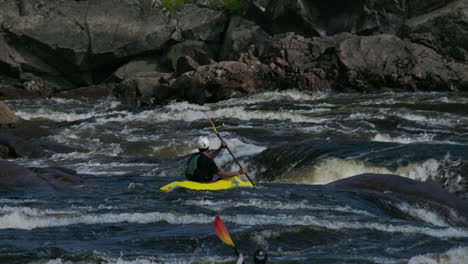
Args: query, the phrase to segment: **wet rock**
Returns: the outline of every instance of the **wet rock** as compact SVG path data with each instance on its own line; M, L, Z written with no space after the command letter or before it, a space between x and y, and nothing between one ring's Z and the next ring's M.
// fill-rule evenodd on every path
M11 157L11 154L9 149L8 146L1 144L0 145L0 159L5 159Z
M233 16L230 20L228 27L226 31L222 47L219 56L219 60L235 60L239 59L240 53L247 50L249 46L265 42L270 41L271 37L259 26L252 22L237 16Z
M126 79L118 85L114 93L118 99L126 103L149 104L160 103L169 98L170 94L170 80L173 74L153 72L147 73L140 73L131 78Z
M46 150L38 143L33 140L27 140L23 138L15 136L10 135L7 133L0 131L0 144L6 146L9 150L10 157L16 158L19 157L26 157L39 158L47 156Z
M154 56L147 56L149 57L138 58L130 61L116 70L109 80L110 81L114 81L119 82L127 78L129 78L138 73L143 72L166 72L168 71L161 61L160 63L161 58Z
M326 185L335 188L343 188L362 189L374 191L381 193L390 192L409 197L411 201L428 203L432 206L434 206L446 213L451 221L458 225L468 226L468 204L466 201L462 200L439 186L431 183L421 182L397 175L389 174L379 174L365 173L332 182ZM462 219L454 218L449 209L455 209Z
M16 50L12 49L8 43L7 43L2 35L0 35L0 71L7 75L12 76L18 76L21 71L20 67L20 63L22 59L16 52Z
M19 117L13 112L10 109L4 102L0 101L0 125L8 125L17 123L21 121L21 118Z
M40 97L37 93L25 90L26 89L18 88L14 87L16 86L0 84L0 100L21 99L27 99L38 98Z
M212 59L214 59L218 48L217 47L209 46L201 41L189 40L191 41L186 41L176 44L171 47L166 55L166 59L172 67L172 69L177 71L177 66L179 59L188 56L198 64L201 65L205 65L210 64Z
M102 98L109 97L113 96L113 92L117 84L111 83L104 83L104 84L88 86L61 92L53 95L59 97L73 99L81 99L85 98L90 99L97 99Z
M412 42L429 47L443 56L459 62L468 62L468 27L466 26L468 22L468 1L442 1L438 3L442 5L446 2L453 2L441 8L428 13L423 16L410 19L405 23L405 27L400 30L399 35L402 38L409 38Z
M254 0L249 3L247 18L255 22L264 28L271 34L278 34L291 32L308 37L315 36L323 36L332 35L344 32L348 32L356 34L368 34L373 32L388 33L393 31L393 25L400 25L404 23L406 19L417 17L435 10L445 7L456 1L450 0L443 1L431 0L406 1L398 0L394 1L382 0L361 0L357 1L323 0L318 1L302 0L281 1L269 0Z
M237 97L261 90L265 87L257 77L257 73L245 63L234 61L224 61L217 63L198 67L195 71L187 72L182 75L174 82L173 89L178 91L182 91L183 99L193 103L202 104L209 102L213 102L230 98Z
M181 7L177 14L178 24L178 28L180 29L182 37L186 40L195 40L216 43L220 43L222 39L228 20L227 15L221 12L206 8L200 8L191 4L186 4Z
M87 1L86 12L86 28L90 41L90 51L93 56L90 59L91 68L101 66L108 63L113 60L155 50L160 50L170 38L175 30L176 26L175 20L171 20L160 8L155 6L147 16L142 17L140 7L136 1L122 1L105 0L101 1Z
M12 43L19 46L26 47L29 52L37 55L49 65L63 73L73 73L69 78L78 83L86 81L80 73L80 66L86 63L86 58L89 44L87 35L84 29L84 19L87 6L84 2L68 1L59 3L58 1L49 1L42 3L38 2L34 2L34 16L21 16L13 17L4 23L4 27ZM55 6L60 6L59 10Z
M366 37L354 37L344 40L340 45L338 51L339 60L344 69L346 81L351 85L362 91L379 88L381 86L398 87L409 90L415 87L403 87L409 82L403 81L407 76L411 79L417 90L463 90L468 88L460 81L466 78L467 73L454 71L452 66L445 61L442 57L433 50L421 45L405 42L395 36L389 35L377 35Z
M185 57L180 57L177 62L176 71L176 76L179 76L186 72L193 71L197 69L200 66L192 57L188 56L183 56Z
M77 176L75 171L64 168L26 168L10 161L0 160L0 187L15 187L40 188L63 189L82 182L82 180Z
M261 63L268 64L274 75L275 81L289 87L314 87L323 89L329 86L336 90L351 89L358 91L372 92L379 91L382 87L407 91L454 90L464 90L468 88L466 84L467 77L466 65L447 61L433 50L424 46L404 41L393 35L385 34L366 36L356 36L348 33L344 33L329 37L323 37L305 38L292 33L275 36L271 42L265 43L261 50L256 52Z

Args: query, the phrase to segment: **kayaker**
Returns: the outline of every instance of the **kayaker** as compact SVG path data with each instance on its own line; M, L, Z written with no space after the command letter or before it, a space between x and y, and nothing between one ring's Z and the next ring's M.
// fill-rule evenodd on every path
M214 150L216 151L209 152L209 139L203 136L198 138L197 145L199 152L192 154L187 164L186 172L186 176L189 180L199 182L209 182L240 175L246 173L248 169L243 168L238 171L227 172L220 170L216 164L213 159L220 153L223 148L227 148L228 146L227 142L222 141L218 149Z
M266 264L268 260L268 256L267 252L263 249L260 248L256 250L254 254L254 263L257 264ZM239 254L238 260L237 260L236 264L248 264L244 262L244 258L243 254Z

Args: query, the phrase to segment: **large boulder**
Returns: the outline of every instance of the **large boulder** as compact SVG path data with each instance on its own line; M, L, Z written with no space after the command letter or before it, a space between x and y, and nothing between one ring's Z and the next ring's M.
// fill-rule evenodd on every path
M393 35L385 34L366 36L358 36L347 33L343 33L332 36L307 38L291 33L275 35L271 41L257 46L256 55L263 64L269 65L272 72L276 74L273 78L278 82L289 87L307 87L314 90L329 86L337 90L378 91L385 89L412 91L419 90L440 90L447 91L468 89L468 74L467 65L448 61L432 49L425 46L405 41Z
M449 5L453 0L446 0L442 1L434 0L418 0L414 1L394 0L360 0L352 1L330 0L294 0L288 1L266 0L251 0L249 5L247 17L263 27L272 34L292 32L305 36L318 36L333 35L338 33L347 32L359 34L363 34L377 30L392 30L392 25L399 25L404 23L406 19L416 17L442 7Z
M135 55L154 50L160 50L171 37L176 28L176 21L172 20L167 16L163 12L160 8L153 8L147 16L142 16L139 1L125 1L103 0L101 1L89 1L88 3L85 23L90 42L89 51L92 55L90 58L90 68L94 68L103 66L113 60Z
M429 204L432 209L440 210L449 218L447 219L457 225L468 226L468 203L435 184L426 182L422 182L397 175L389 174L382 174L364 173L329 183L327 186L334 188L346 189L365 190L371 191L371 194L382 194L389 193L398 195L402 195L410 201L419 204ZM457 216L452 212L456 212Z
M355 1L325 0L298 0L286 1L264 0L251 0L252 4L249 8L248 17L264 27L268 31L273 34L292 32L305 36L320 36L331 35L343 32L348 32L357 33L387 24L403 22L405 15L404 5L399 1L388 1L384 0L368 1L363 0Z
M379 89L386 86L392 88L398 88L406 90L442 90L446 91L455 90L467 90L468 68L464 65L449 63L441 56L431 49L421 45L406 42L392 35L377 35L365 37L352 37L345 40L341 43L338 49L338 55L342 68L342 78L347 84L352 86L359 90L365 91L371 89ZM467 69L466 71L460 70L464 68Z
M132 76L141 72L168 72L168 70L161 61L161 59L157 56L141 56L143 57L136 58L130 61L117 69L112 75L109 81L119 82L127 78L131 78Z
M265 32L261 27L257 25L253 22L237 16L233 16L230 20L229 24L226 30L222 48L219 55L219 60L235 60L239 59L240 53L247 50L251 45L253 45L265 42L272 40L271 39L270 35Z
M130 78L128 78L121 82L116 88L114 92L115 96L120 100L126 103L143 104L150 105L156 103L161 103L168 99L170 95L170 85L172 74L166 73L148 72L146 73L139 73Z
M76 172L72 170L64 168L27 168L6 160L0 160L0 187L17 188L17 187L28 188L44 188L50 190L58 190L65 189L79 183L83 182L81 178L77 176Z
M65 74L70 74L69 78L77 83L86 82L89 76L80 72L81 70L86 69L88 49L89 45L88 35L85 29L85 19L88 6L86 2L66 1L53 0L45 2L34 2L34 15L12 17L7 21L5 21L3 26L8 34L10 42L27 50L31 53L36 54L45 62Z
M189 56L200 65L205 65L210 64L212 60L216 58L218 47L208 46L205 42L197 40L187 40L189 41L184 41L171 46L165 56L166 60L171 66L173 70L177 70L178 59Z
M109 97L113 97L113 92L117 84L113 83L103 83L103 84L87 86L65 91L58 93L53 95L62 98L77 99L96 99Z
M468 63L468 1L456 1L449 5L426 14L422 16L410 19L405 22L406 27L400 32L400 36L404 38L408 38L413 42L426 46L436 51L446 57L461 62Z
M198 67L195 71L191 71L183 74L174 82L173 89L180 92L185 100L193 103L202 104L209 102L213 102L230 98L249 94L264 89L263 84L256 74L258 73L248 65L244 63L236 61L225 61Z
M7 43L2 35L0 35L0 71L4 73L5 74L12 76L18 76L21 70L20 68L20 64L22 60L15 50L11 48L9 44Z
M214 43L220 43L222 39L228 20L227 14L206 8L200 8L195 5L189 4L181 6L177 13L177 24L180 31L181 35L184 40L196 40Z

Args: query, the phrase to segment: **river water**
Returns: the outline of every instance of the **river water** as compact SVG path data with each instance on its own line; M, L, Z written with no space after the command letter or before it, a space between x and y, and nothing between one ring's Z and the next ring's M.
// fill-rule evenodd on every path
M41 119L51 132L47 140L78 148L76 152L39 159L21 158L14 161L25 166L61 166L75 169L86 181L72 191L42 192L31 190L3 190L0 200L0 263L104 263L133 264L166 263L235 263L234 250L217 239L212 223L217 214L222 218L239 250L249 256L259 247L267 249L272 263L468 263L468 227L456 223L459 216L454 209L447 214L420 201L408 200L393 192L377 195L361 191L333 189L323 184L365 172L398 174L415 180L436 183L460 198L468 199L468 94L454 93L318 94L310 94L294 90L258 94L202 106L181 102L173 102L165 106L139 107L121 104L112 98L93 102L53 98L45 100L11 100L6 103L23 119ZM205 116L212 118L222 136L242 164L249 169L249 175L258 185L257 189L241 188L214 192L179 189L165 194L158 188L172 181L182 179L187 156L194 151L196 138L201 135L209 136L212 148L219 147L219 142ZM224 170L238 169L228 152L224 150L215 161Z

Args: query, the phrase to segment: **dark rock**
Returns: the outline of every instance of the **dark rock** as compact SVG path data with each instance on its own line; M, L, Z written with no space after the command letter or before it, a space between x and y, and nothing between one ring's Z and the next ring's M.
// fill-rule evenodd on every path
M89 1L86 10L86 27L89 33L90 43L90 53L93 55L90 62L92 68L99 67L113 60L155 50L161 50L175 30L176 26L175 21L166 16L160 8L153 8L148 17L141 17L141 13L140 8L135 1L121 1L117 3L112 0L104 0L102 1Z
M5 159L11 157L11 154L9 149L8 146L1 144L0 145L0 159Z
M186 72L193 71L197 69L200 65L193 59L189 56L185 56L183 57L179 57L176 68L176 76L179 76Z
M201 8L191 4L187 4L182 6L177 14L178 24L183 38L187 40L196 40L208 42L215 42L220 43L222 39L228 20L227 16L223 13L211 9Z
M169 95L169 89L170 84L169 80L172 78L172 74L153 72L148 73L140 73L131 78L125 80L119 84L115 91L115 94L118 99L126 103L151 104L163 102L164 100L168 99Z
M9 161L4 160L0 160L0 186L3 187L42 188L46 188L50 190L58 190L65 189L79 183L83 182L81 178L77 176L75 171L64 168L26 168Z
M359 37L354 37L344 40L340 45L338 52L340 63L343 67L345 81L361 90L366 90L383 86L403 88L409 90L414 89L414 87L403 87L408 84L407 77L410 77L413 84L417 90L447 90L458 89L462 90L467 88L460 81L465 78L468 73L458 73L453 70L440 55L433 50L417 44L407 43L396 37L391 35L377 35L379 36Z
M19 0L19 12L21 16L28 16L33 14L34 12L33 8L32 1L28 0Z
M103 98L113 96L113 91L116 86L116 84L112 83L104 83L106 84L95 85L86 87L82 87L75 89L54 94L54 96L59 97L73 99L83 99L81 98L96 99Z
M442 8L435 10L420 17L416 17L406 21L404 30L400 30L399 34L403 38L408 38L413 42L426 46L436 51L443 56L447 57L460 62L468 62L468 1L430 1L433 2L439 2L440 6L448 2L454 2Z
M449 212L450 209L454 209L464 219L460 223L459 219L453 219L459 224L466 226L468 225L468 203L464 201L437 185L430 183L417 181L397 175L387 174L379 174L365 173L329 183L327 186L338 188L364 189L384 193L389 191L393 193L414 197L415 202L424 202L429 203L434 206L440 205L445 211ZM452 215L450 212L448 215Z
M173 70L177 70L177 64L180 57L190 56L197 64L202 65L206 65L211 63L210 59L214 59L217 52L217 48L210 47L201 41L189 40L190 41L185 41L174 45L170 48L166 55L166 59L171 66Z
M127 78L129 78L138 73L143 72L165 72L168 70L162 64L159 57L148 56L143 58L135 59L118 68L111 77L110 81L115 81L119 82Z
M9 85L4 85L0 84L0 100L21 99L28 99L39 98L40 94L36 93L36 92L14 87Z
M71 169L58 167L37 168L33 167L28 167L28 169L35 173L42 179L46 180L50 184L56 188L60 188L70 184L78 184L84 181L79 177L77 175L76 171Z
M256 71L244 63L233 61L224 61L217 63L198 67L195 71L188 72L178 77L173 86L174 90L182 91L184 99L192 103L203 104L207 102L213 102L230 98L244 95L264 89L263 85L257 77Z
M296 0L286 1L264 0L251 0L248 10L247 17L263 27L271 34L276 34L289 32L293 32L307 37L331 35L344 32L356 33L356 34L376 31L376 29L383 29L383 33L390 33L385 29L393 30L391 25L399 25L404 23L406 19L419 16L449 5L453 0L438 1L434 0L401 1L373 0L342 1L338 0Z
M19 64L22 60L15 50L11 48L7 42L4 39L2 35L0 35L0 71L4 74L15 77L19 76L19 74L21 71L20 64Z
M270 41L271 37L259 26L252 22L237 16L233 16L230 20L219 56L219 60L238 60L241 52L246 50L251 45L258 44L264 42Z
M69 74L68 79L77 83L87 82L86 75L81 74L81 70L86 67L89 42L87 34L85 30L85 17L87 6L86 2L64 1L53 0L42 3L35 2L35 16L12 17L4 23L4 27L12 43L19 45L28 49L30 53L37 54L41 59L54 68L65 74Z
M27 140L17 136L13 136L3 132L0 132L0 144L8 147L11 157L27 157L38 158L47 156L46 148L44 148L38 143L32 140Z

